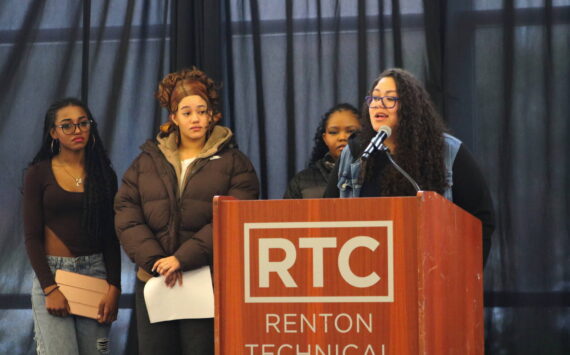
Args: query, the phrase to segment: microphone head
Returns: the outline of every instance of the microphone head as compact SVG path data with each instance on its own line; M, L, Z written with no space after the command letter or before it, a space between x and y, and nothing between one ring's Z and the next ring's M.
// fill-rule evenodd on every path
M386 125L384 125L379 128L378 133L383 132L385 132L387 137L386 138L390 137L391 135L391 131L392 131L390 127Z

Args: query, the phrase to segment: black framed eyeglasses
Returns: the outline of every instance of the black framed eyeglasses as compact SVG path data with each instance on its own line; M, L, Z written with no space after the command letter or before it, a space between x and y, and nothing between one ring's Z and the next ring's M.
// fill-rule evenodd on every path
M395 107L397 103L400 99L398 97L392 96L385 96L381 97L377 96L365 96L365 101L368 106L373 108L377 107L377 104L381 103L382 106L387 109L391 109Z
M59 125L54 125L54 127L61 128L62 132L65 134L69 135L74 133L77 127L80 131L85 132L89 131L92 125L93 125L93 121L89 120L85 120L78 123L66 123Z

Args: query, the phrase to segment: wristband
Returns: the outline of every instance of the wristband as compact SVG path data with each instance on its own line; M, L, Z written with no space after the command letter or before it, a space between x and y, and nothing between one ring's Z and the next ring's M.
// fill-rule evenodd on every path
M56 285L56 287L52 288L49 292L45 293L45 296L48 296L56 290L59 289L59 285Z

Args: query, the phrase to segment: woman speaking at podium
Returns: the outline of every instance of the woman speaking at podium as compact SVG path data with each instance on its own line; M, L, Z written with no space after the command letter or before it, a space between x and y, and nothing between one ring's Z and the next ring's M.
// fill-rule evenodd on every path
M484 263L489 253L491 242L490 237L495 227L493 207L491 197L485 180L473 156L461 141L446 133L446 127L429 98L429 94L415 77L405 70L395 68L384 71L374 82L366 98L361 117L362 130L352 136L347 147L343 151L328 182L324 197L367 197L390 196L415 196L417 190L436 191L481 220L483 228L483 249Z

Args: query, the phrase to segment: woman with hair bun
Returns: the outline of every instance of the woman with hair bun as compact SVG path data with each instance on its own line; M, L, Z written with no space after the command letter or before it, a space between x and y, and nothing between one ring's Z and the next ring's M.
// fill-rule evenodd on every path
M173 287L182 282L182 272L212 265L212 200L215 195L227 195L242 199L257 199L259 192L258 179L250 161L234 144L232 130L215 124L221 117L219 109L219 96L216 85L204 72L194 68L169 74L160 82L156 96L162 106L168 110L169 121L162 125L156 139L147 141L141 148L141 152L124 175L115 202L117 234L126 253L138 267L136 286L136 312L139 349L140 354L214 354L213 319L187 319L150 324L143 293L145 282L154 276L164 275L166 286Z
M397 68L385 70L374 82L366 98L361 117L362 131L353 135L342 154L328 183L325 193L326 197L414 196L416 192L415 188L405 176L390 163L391 156L416 182L424 190L436 191L481 220L483 229L483 261L487 258L491 243L491 235L495 226L492 200L485 180L475 160L465 145L458 139L446 133L447 129L432 103L427 92L419 81L407 71ZM383 126L391 128L391 134L383 143L389 150L376 150L366 159L362 158L362 153L369 145L372 139Z
M295 199L322 198L327 184L327 180L334 166L342 151L348 142L348 138L355 132L360 129L359 114L358 110L353 106L347 103L342 103L334 106L322 116L314 137L314 144L309 163L307 168L297 173L291 180L284 195L285 199Z

